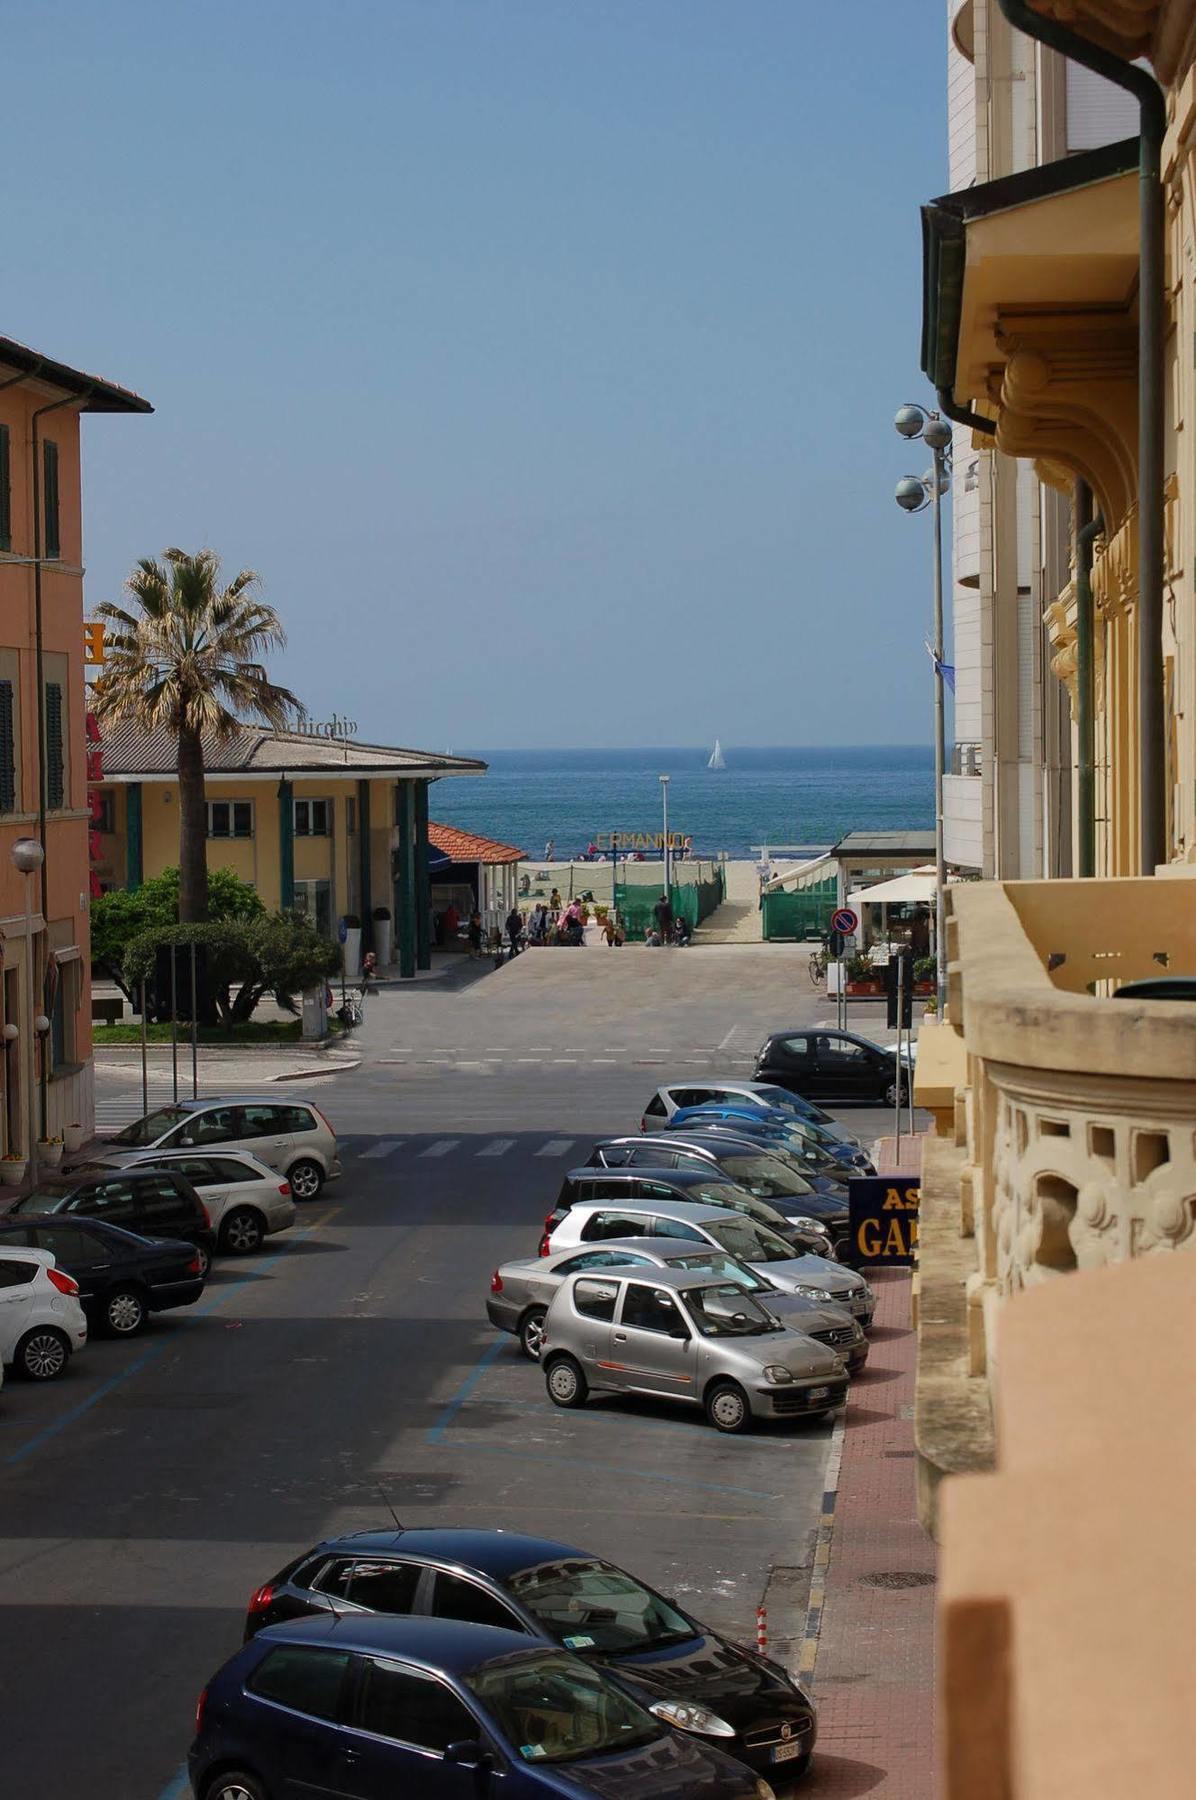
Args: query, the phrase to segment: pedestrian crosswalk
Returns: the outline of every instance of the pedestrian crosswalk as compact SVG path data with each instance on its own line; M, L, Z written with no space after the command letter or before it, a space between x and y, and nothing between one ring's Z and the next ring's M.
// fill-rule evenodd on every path
M458 1151L464 1156L480 1159L499 1159L516 1149L519 1140L512 1137L475 1138L444 1137L423 1141L418 1138L384 1138L376 1141L353 1134L341 1138L341 1146L348 1160L389 1163L401 1150L417 1160L442 1159ZM565 1159L580 1141L572 1137L552 1137L537 1143L533 1137L525 1143L525 1153L542 1158Z

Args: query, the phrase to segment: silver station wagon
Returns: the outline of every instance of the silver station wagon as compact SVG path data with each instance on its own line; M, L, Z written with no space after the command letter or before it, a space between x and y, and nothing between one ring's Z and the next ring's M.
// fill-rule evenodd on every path
M693 1269L614 1269L570 1276L554 1295L545 1321L542 1356L548 1397L559 1407L580 1407L592 1390L651 1396L702 1408L709 1423L723 1433L744 1432L754 1420L801 1416L817 1418L844 1403L849 1382L845 1365L835 1351L786 1326L739 1285Z

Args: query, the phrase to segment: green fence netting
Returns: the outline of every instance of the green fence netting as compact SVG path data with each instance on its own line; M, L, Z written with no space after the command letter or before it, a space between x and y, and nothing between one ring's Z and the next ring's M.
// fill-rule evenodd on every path
M815 885L795 891L780 891L763 895L762 935L766 941L795 941L823 937L829 930L831 917L837 906L837 882L833 876Z
M720 905L725 897L725 873L718 863L697 866L694 880L670 885L670 896L674 917L684 919L693 930ZM660 884L622 881L614 884L614 904L628 941L642 941L648 930L655 925L654 909L661 895Z

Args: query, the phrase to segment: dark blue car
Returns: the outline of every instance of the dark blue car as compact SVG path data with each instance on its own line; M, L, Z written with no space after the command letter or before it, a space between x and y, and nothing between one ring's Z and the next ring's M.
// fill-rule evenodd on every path
M866 1153L859 1144L836 1135L834 1130L803 1118L781 1103L760 1108L749 1101L741 1103L732 1098L716 1103L717 1108L736 1118L756 1118L787 1130L794 1145L805 1144L816 1156L820 1154L834 1164L858 1169L869 1162ZM712 1105L708 1101L700 1108L680 1109L669 1123L672 1129L679 1122L694 1118L698 1113L712 1111Z
M696 1131L721 1126L738 1132L742 1126L749 1126L755 1135L762 1134L785 1146L806 1178L816 1184L820 1181L844 1183L853 1174L871 1173L871 1164L865 1152L844 1144L823 1145L806 1136L799 1121L777 1111L721 1105L679 1110L668 1123L667 1131Z
M496 1800L585 1800L766 1800L773 1789L728 1755L664 1725L592 1663L575 1654L500 1628L439 1619L366 1616L348 1613L268 1627L257 1634L212 1678L197 1704L197 1733L187 1763L196 1800Z

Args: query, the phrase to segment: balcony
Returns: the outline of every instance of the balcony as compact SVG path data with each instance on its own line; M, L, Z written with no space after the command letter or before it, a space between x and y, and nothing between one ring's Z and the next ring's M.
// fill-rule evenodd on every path
M1196 1245L1196 1005L1114 998L1123 983L1162 974L1196 972L1196 892L1193 869L1151 879L957 884L948 889L949 1021L922 1027L915 1094L937 1119L924 1168L917 1435L925 1522L933 1520L937 1482L943 1473L990 1467L993 1450L989 1390L998 1359L998 1319L1012 1294L1057 1283L1067 1273Z

